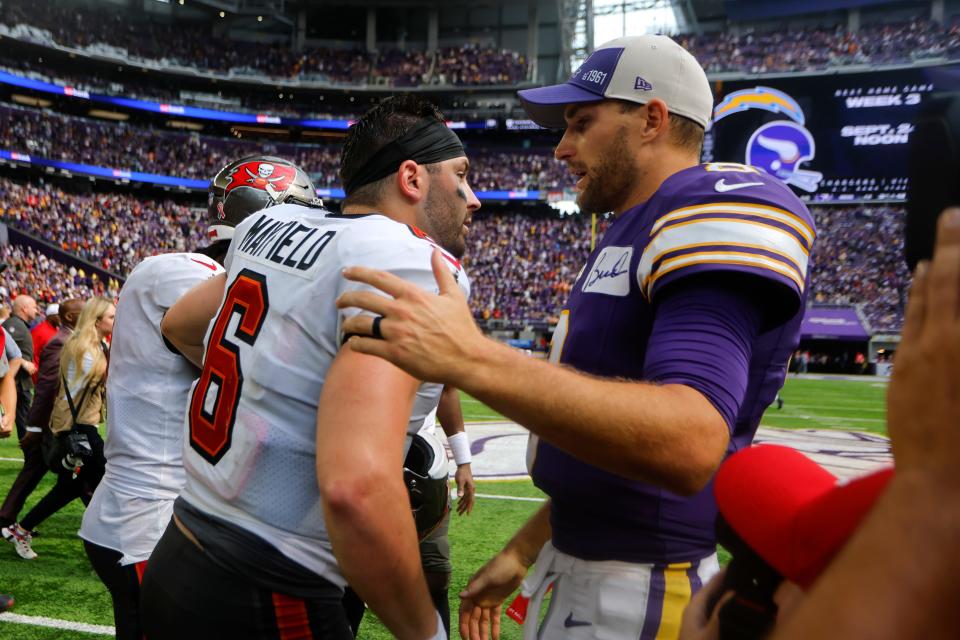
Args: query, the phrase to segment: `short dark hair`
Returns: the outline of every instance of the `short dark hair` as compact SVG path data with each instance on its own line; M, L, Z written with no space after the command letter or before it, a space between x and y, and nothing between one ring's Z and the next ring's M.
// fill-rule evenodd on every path
M365 114L350 128L341 151L340 172L341 184L345 184L363 168L375 154L381 150L384 146L406 134L419 121L424 118L432 118L444 123L444 116L433 104L414 95L400 95L386 98ZM384 188L391 177L388 176L358 188L344 199L341 206L356 205L376 206L382 197Z
M696 153L699 157L701 152L705 133L705 128L687 117L671 112L670 115L669 136L674 145ZM642 108L645 104L622 100L618 100L622 112L626 113Z

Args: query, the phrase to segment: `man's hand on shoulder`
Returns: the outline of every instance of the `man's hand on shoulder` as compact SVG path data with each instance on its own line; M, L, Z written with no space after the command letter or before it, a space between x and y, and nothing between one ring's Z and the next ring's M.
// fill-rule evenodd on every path
M433 270L439 289L439 295L434 295L392 274L363 267L351 267L344 270L344 278L370 285L392 296L388 297L365 291L351 291L343 294L337 301L338 308L358 307L382 317L378 324L381 339L359 336L373 336L373 317L360 315L347 319L343 326L344 334L358 334L348 340L351 349L386 359L418 379L456 384L472 370L472 360L483 354L487 341L474 321L465 297L450 271L440 250L434 250L431 260Z

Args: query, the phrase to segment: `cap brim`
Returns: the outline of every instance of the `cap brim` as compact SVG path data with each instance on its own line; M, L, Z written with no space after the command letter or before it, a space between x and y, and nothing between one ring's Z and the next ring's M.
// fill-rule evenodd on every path
M537 124L546 128L560 129L566 127L564 112L566 105L576 103L595 102L604 100L603 96L569 83L555 85L518 91L518 95L529 117Z
M790 448L776 445L757 445L741 451L729 458L717 473L714 490L719 510L729 525L756 553L785 577L805 588L809 587L843 546L882 492L893 473L891 467L845 483L838 483L836 478L808 457Z

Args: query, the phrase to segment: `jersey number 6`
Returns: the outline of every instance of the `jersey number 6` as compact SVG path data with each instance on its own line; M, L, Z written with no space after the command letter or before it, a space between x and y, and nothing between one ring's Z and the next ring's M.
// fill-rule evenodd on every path
M211 464L216 464L230 448L236 412L244 380L239 355L239 346L231 337L252 346L257 338L266 316L269 305L265 276L245 268L239 274L227 290L225 299L210 335L201 375L194 389L189 408L190 424L190 446ZM226 336L232 317L239 314L238 325L232 336Z

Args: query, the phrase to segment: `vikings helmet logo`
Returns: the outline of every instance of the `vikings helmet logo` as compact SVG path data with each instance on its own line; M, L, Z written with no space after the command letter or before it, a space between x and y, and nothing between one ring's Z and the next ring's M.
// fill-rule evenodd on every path
M792 121L780 120L761 125L751 136L746 146L746 163L759 168L774 176L807 192L815 192L823 177L822 173L798 168L800 164L813 159L815 154L815 142L810 132L803 126Z
M284 193L288 190L296 179L297 169L292 165L256 161L252 161L236 167L230 175L231 181L224 190L224 199L234 189L246 187L266 191L272 200L277 204L281 201Z

